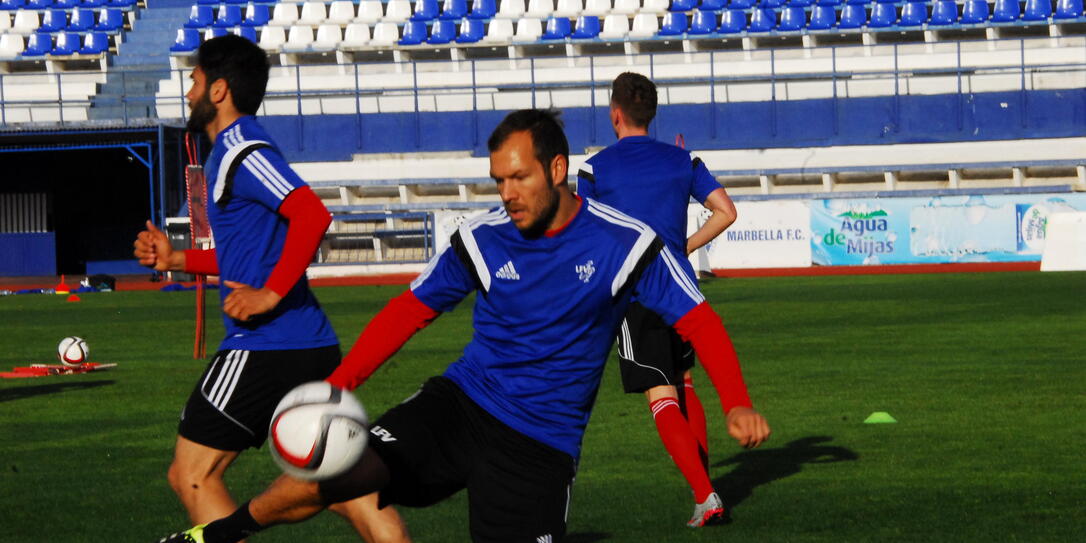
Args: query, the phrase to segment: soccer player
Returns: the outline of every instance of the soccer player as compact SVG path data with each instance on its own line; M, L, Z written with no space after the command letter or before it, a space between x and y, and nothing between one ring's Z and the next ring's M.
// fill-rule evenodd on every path
M418 392L374 421L368 447L357 465L343 476L317 483L282 475L268 489L224 519L171 536L161 541L232 542L272 525L305 520L335 502L379 490L381 504L432 505L466 488L471 536L475 542L558 542L565 534L570 492L585 428L615 332L632 294L676 326L694 345L720 391L730 433L742 446L756 447L770 435L766 420L752 408L735 354L722 323L677 265L677 259L648 226L607 206L573 195L567 183L568 144L554 113L524 109L507 116L489 138L490 171L504 205L461 225L447 248L433 258L407 291L390 301L366 327L341 365L327 381L350 390L360 385L414 334L475 291L474 335L461 356L441 376L428 379Z
M206 41L199 48L188 99L191 111L187 129L207 134L214 146L205 166L211 195L208 212L216 249L173 251L166 236L149 221L133 245L140 263L160 271L172 270L221 276L225 283L221 291L226 335L182 411L174 457L168 472L169 482L195 523L205 523L230 513L236 508L222 477L241 451L263 445L272 413L282 396L299 383L326 378L341 362L338 339L307 283L305 271L332 218L320 200L289 166L254 116L264 95L270 67L264 52L250 41L232 34ZM335 507L367 541L387 543L407 541L406 529L394 509L377 510L375 495Z
M736 208L725 191L697 157L681 148L657 141L648 135L648 126L656 114L657 92L653 82L641 74L625 72L613 81L609 115L618 141L590 158L578 173L578 194L612 206L648 224L674 254L686 256L711 241L736 220ZM728 521L728 515L709 478L706 422L703 407L695 391L690 370L694 364L693 350L665 320L635 300L628 308L618 335L618 349L623 386L627 393L644 393L663 444L694 492L695 512L687 523L691 528ZM713 212L703 226L687 239L686 234L688 201L692 198ZM691 283L697 281L694 271L687 258L677 258L677 262Z

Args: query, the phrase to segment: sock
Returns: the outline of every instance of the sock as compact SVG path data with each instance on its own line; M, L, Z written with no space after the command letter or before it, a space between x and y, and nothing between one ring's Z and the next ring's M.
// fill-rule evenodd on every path
M708 467L708 457L707 426L705 414L702 404L696 393L691 377L684 377L684 386L682 387L681 404L682 410L699 445L699 453L702 458L702 462L704 466Z
M253 518L249 510L249 501L239 507L235 512L228 516L208 524L204 529L203 536L206 543L235 543L263 529Z
M714 491L706 470L701 461L698 443L676 400L672 398L664 398L652 402L650 406L658 432L665 447L693 490L696 503L702 503Z

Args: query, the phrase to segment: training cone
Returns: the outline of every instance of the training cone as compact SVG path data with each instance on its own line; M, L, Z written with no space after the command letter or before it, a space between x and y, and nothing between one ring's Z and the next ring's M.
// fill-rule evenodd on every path
M56 294L69 294L71 290L65 283L65 276L63 274L60 281L56 286L54 290Z
M868 418L863 421L867 424L896 423L897 421L889 413L885 412L873 412Z
M70 294L67 298L67 302L79 302L81 301L80 297L75 294Z

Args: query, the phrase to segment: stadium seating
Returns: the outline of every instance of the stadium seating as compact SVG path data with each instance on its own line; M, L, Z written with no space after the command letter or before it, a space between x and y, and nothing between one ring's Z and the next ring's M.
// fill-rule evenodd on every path
M99 11L98 21L93 28L98 31L111 32L122 30L124 23L124 14L120 9L112 8L107 8Z
M373 29L373 34L370 40L370 45L381 47L391 47L399 41L400 37L399 28L395 22L387 21L382 21L375 25Z
M283 26L266 26L260 33L258 44L262 49L269 51L278 51L286 42L286 33Z
M995 0L993 12L991 17L991 21L996 22L1013 22L1018 20L1021 16L1021 7L1018 0Z
M12 33L4 33L0 35L0 59L8 60L17 58L23 53L24 47L23 37L21 35Z
M672 11L665 14L658 35L663 36L681 36L687 31L688 25L687 16L685 12L677 11Z
M838 28L843 29L857 29L862 27L867 24L867 12L864 6L856 4L846 4L841 11L840 18L838 24Z
M573 33L571 34L571 38L576 39L593 39L598 37L601 31L601 25L598 16L590 15L586 15L578 17Z
M403 29L403 34L398 43L401 45L417 45L423 43L428 38L428 27L426 22L418 20L412 20L405 23Z
M458 21L462 18L467 16L468 9L466 0L445 0L440 13L439 18L445 20L451 20Z
M511 41L514 32L513 21L509 19L493 19L487 27L485 36L482 41L488 43L507 43Z
M722 34L736 34L742 32L747 26L746 13L740 9L727 9L722 14L721 22L717 31Z
M544 19L550 16L554 10L554 0L528 0L528 5L526 15L540 19Z
M585 6L581 13L583 15L590 15L600 17L606 17L611 12L612 6L612 0L585 0Z
M356 11L354 3L349 0L335 0L329 4L328 15L324 22L331 24L346 25L355 19Z
M669 10L673 12L684 12L692 10L698 5L698 0L672 0Z
M446 44L451 42L456 39L457 33L456 22L452 20L439 20L434 22L429 36L425 42L429 44L436 45Z
M107 53L109 49L109 39L107 34L100 32L91 32L84 35L83 46L77 51L81 55L99 55Z
M180 28L177 32L174 44L170 47L170 51L176 53L186 53L194 51L200 46L200 39L199 30L192 28Z
M966 0L966 3L964 4L960 23L965 24L981 24L987 21L989 17L989 7L986 0Z
M274 6L270 23L277 26L288 26L295 23L299 17L297 5L290 3L280 2Z
M702 0L697 8L701 11L718 11L725 8L727 5L727 0ZM793 4L794 2L797 0L793 0Z
M836 24L837 20L836 10L833 5L829 5L817 4L811 10L811 19L807 26L808 30L824 30L832 28ZM947 0L953 5L953 0Z
M71 17L66 28L70 31L79 32L89 30L94 26L95 22L94 12L90 9L76 8L71 11Z
M379 0L360 0L357 10L357 16L356 20L361 23L373 24L379 21L383 18L383 3Z
M412 14L411 3L407 0L389 0L386 5L385 12L382 22L401 23L408 20Z
M893 26L897 21L897 10L894 4L877 2L871 13L871 17L867 24L868 28L885 28Z
M356 22L347 25L344 31L343 41L338 45L342 49L355 48L365 46L369 41L371 36L370 32L370 28L366 23Z
M614 0L612 10L609 12L613 14L630 15L634 15L641 11L641 0ZM649 12L650 10L646 8L645 13ZM666 10L666 5L663 9Z
M934 26L942 26L955 24L958 20L957 4L952 0L937 0L934 4L929 22L928 24Z
M518 19L526 13L524 0L501 0L497 14L497 18L514 19Z
M716 32L717 24L715 12L698 10L694 12L690 27L688 31L689 35L701 35L710 34Z
M1073 19L1082 17L1086 17L1084 14L1084 9L1083 0L1058 0L1057 3L1054 18L1058 20L1069 19Z
M928 20L927 4L922 2L911 1L905 3L902 8L901 15L898 25L902 27L912 27L924 25Z
M487 20L495 16L497 12L497 0L474 0L472 3L472 10L466 15L470 18L475 19Z
M773 9L758 7L751 12L751 18L747 30L750 32L767 32L773 29L776 25L776 13Z
M67 12L56 9L50 9L45 12L38 30L42 32L54 32L62 30L67 27Z
M242 20L242 16L241 7L237 5L224 5L219 8L216 19L212 25L220 28L230 28L241 24Z
M777 28L780 31L794 31L802 29L806 26L806 12L804 7L792 5L791 4L780 11L780 21Z
M214 21L214 13L211 6L201 5L193 5L190 10L190 15L188 21L183 25L187 28L201 29L210 26Z
M1047 21L1053 14L1052 4L1051 0L1027 0L1022 19L1028 21Z
M75 54L81 49L80 36L72 32L59 32L56 37L56 41L52 51L48 54L55 56L65 56Z
M438 17L439 11L438 0L416 0L414 7L414 10L410 18L411 21L430 21Z
M571 32L571 25L569 19L562 17L552 17L547 20L546 29L542 36L543 40L555 40L564 39L570 36Z
M321 51L330 51L335 49L343 40L343 30L339 24L325 22L317 27L316 34L312 47L316 50Z
M625 38L630 32L630 21L629 17L623 14L612 14L605 16L599 38L607 40L620 40Z
M556 17L574 18L578 17L583 10L584 5L583 0L557 0L557 4L556 8L551 14Z
M314 25L318 25L327 18L327 7L324 2L311 0L303 3L298 20L298 24Z
M632 38L647 38L656 35L660 29L659 20L653 13L638 13L633 20L631 29L628 36Z
M464 18L460 25L459 34L454 41L459 44L469 44L481 41L486 35L485 23L481 20Z
M516 29L512 41L517 42L533 42L541 39L543 33L542 29L541 20L530 17L523 17L517 20Z

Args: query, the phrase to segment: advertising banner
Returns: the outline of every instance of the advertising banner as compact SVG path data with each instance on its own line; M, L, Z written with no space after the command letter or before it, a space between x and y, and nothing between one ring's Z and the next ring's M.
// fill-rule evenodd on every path
M1044 235L1047 218L1052 212L1086 210L1086 194L1029 194L1023 195L971 195L922 198L832 199L811 201L811 249L813 263L820 265L859 265L980 262L1038 261L1044 248Z
M736 202L738 220L723 233L705 247L703 255L693 254L691 260L697 270L714 269L760 268L779 267L811 267L810 234L810 210L806 201L773 201L769 202ZM701 226L711 213L700 204L691 204L688 210L688 236Z

